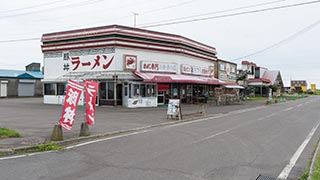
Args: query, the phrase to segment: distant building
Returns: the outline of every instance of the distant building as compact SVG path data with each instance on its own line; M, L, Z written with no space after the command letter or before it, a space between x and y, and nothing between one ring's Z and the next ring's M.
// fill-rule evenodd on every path
M305 80L291 80L291 91L296 92L301 92L305 93L307 90L307 81Z
M41 71L40 70L40 63L32 63L26 66L26 71L18 70L16 70L0 69L0 97L16 97L37 96L41 96L43 95L42 90L42 86L41 79L43 79L43 75Z
M216 77L220 80L226 82L226 84L222 86L228 89L244 89L244 87L237 84L237 64L226 60L218 59L217 62L217 64L215 72L216 72L215 77Z
M268 69L264 67L260 67L256 64L252 62L246 61L242 61L242 69L239 73L242 77L239 84L243 84L248 89L252 89L251 94L259 95L262 96L266 96L269 91L270 87L277 95L284 91L284 86L281 75L280 71L276 70L268 70Z

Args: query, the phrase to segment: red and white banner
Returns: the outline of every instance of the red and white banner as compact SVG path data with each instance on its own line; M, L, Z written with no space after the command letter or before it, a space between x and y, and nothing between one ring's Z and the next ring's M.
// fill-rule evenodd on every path
M89 81L85 81L85 95L86 113L86 120L87 124L92 125L93 125L95 121L96 105L96 100L98 89L98 87L99 83L97 82Z
M66 91L65 99L64 100L64 104L62 110L62 114L59 123L63 128L67 130L71 130L72 126L74 123L76 113L76 109L78 105L79 100L82 92L83 86L83 85L74 81L70 80L69 80L67 84Z

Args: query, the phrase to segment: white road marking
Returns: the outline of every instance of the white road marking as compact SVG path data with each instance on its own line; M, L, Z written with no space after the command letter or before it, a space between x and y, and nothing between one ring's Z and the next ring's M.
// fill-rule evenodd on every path
M300 107L304 104L300 104L298 105L296 106L299 107Z
M4 157L0 158L0 161L3 160L15 159L20 158L28 157L37 155L50 153L53 152L58 152L56 151L45 151L41 152L38 152L26 154L13 156Z
M298 159L302 153L309 142L313 136L315 132L318 128L320 124L320 120L317 125L312 129L304 141L297 150L291 158L289 162L279 175L278 178L278 179L285 180L287 179L292 169L295 165Z
M110 137L105 138L101 139L99 139L95 140L82 143L70 146L68 146L64 149L68 149L67 150L83 146L95 143L109 140L116 139L129 136L141 134L151 131L149 130L145 130L143 131L135 132L121 135Z
M214 134L210 136L208 136L199 140L193 142L190 144L193 144L205 141L206 140L214 138L220 135L225 134L231 131L232 130L234 129L227 129L229 130L222 131L218 133Z
M289 107L289 108L283 110L285 113L285 111L289 111L293 109L293 107Z

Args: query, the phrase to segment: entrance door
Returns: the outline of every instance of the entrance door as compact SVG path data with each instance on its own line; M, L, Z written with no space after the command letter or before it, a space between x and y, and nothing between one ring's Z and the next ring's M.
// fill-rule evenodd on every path
M128 107L128 102L130 90L129 92L129 85L126 81L123 85L122 100L122 104L124 107Z
M122 84L117 84L116 89L116 93L117 105L122 105Z
M165 91L162 91L158 92L158 105L164 105L165 103Z
M5 82L2 81L0 84L1 85L0 88L0 96L2 97L6 97L7 95L7 81Z

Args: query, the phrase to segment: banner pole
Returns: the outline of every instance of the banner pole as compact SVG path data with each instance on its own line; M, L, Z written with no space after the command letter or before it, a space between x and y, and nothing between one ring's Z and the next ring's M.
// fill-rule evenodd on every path
M68 81L65 81L64 88L63 93L64 91L64 95L62 99L62 107L60 109L58 121L58 125L59 123L61 118L63 106L65 97L66 97L66 88L68 84Z

